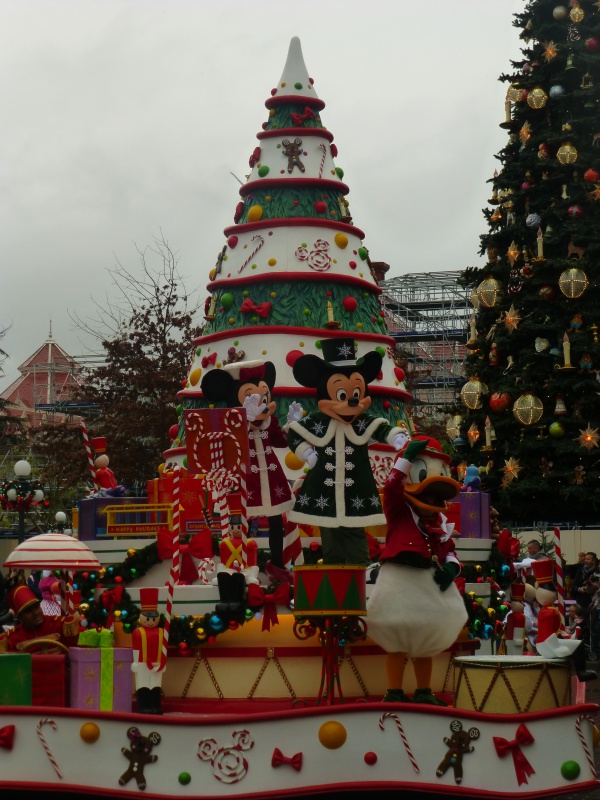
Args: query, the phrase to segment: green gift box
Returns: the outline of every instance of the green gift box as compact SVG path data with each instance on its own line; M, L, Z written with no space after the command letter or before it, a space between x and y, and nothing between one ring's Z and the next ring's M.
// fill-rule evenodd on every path
M7 653L0 655L0 706L32 706L32 669L31 654L17 654Z
M114 643L114 635L109 629L90 629L84 631L79 634L78 645L82 646L108 648L112 648Z

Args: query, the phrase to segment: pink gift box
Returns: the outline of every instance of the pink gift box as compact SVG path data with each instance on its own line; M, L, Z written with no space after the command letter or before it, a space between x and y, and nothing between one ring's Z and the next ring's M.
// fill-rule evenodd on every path
M133 658L132 648L100 648L70 647L69 654L71 664L70 707L91 710L107 710L127 712L132 711L132 698L133 686L131 666Z

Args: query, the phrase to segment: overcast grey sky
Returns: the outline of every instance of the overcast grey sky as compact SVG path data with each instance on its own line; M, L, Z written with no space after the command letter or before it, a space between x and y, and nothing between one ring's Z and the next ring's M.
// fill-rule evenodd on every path
M491 191L487 184L507 135L498 127L504 116L505 85L496 80L521 50L512 15L525 7L523 0L321 0L288 3L267 0L0 0L0 53L2 125L0 326L12 325L0 346L9 353L0 390L18 375L16 368L45 340L52 316L54 337L71 355L84 352L81 335L74 329L67 312L92 313L91 297L101 300L111 288L106 269L114 264L114 254L132 270L138 264L134 244L144 248L160 230L179 255L180 269L192 285L204 285L224 241L223 228L232 223L239 185L229 172L243 177L267 112L263 105L281 74L292 35L301 37L305 63L326 106L320 117L335 137L355 225L364 230L372 259L390 262L390 277L412 272L460 269L479 262L478 243L485 226L481 212Z

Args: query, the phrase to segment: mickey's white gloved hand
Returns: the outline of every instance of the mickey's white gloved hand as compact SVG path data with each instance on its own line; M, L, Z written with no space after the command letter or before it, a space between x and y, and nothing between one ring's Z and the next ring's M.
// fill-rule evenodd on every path
M259 414L265 411L266 407L266 403L261 403L260 395L254 394L247 397L244 401L243 406L246 410L247 414L247 418L249 422L253 422Z
M318 453L312 448L308 448L301 457L305 462L308 466L310 470L316 465L318 458Z
M400 433L396 434L393 440L393 445L394 449L398 451L402 449L409 440L410 438L407 432L401 431Z

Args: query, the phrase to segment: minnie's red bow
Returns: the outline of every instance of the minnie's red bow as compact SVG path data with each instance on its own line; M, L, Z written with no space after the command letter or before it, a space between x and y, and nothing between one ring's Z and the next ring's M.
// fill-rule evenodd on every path
M298 125L307 120L314 118L314 113L310 107L306 106L303 114L291 113L291 118L294 124L294 125Z
M294 770L299 771L301 770L303 757L301 752L291 757L287 757L283 755L279 748L275 748L272 757L272 767L278 767L281 765L287 764L291 765Z
M249 298L245 298L241 306L240 311L243 313L249 313L253 312L263 319L267 317L270 311L271 306L271 302L264 302L257 305Z
M210 365L215 365L217 356L216 351L211 354L203 357L201 363L203 369Z

